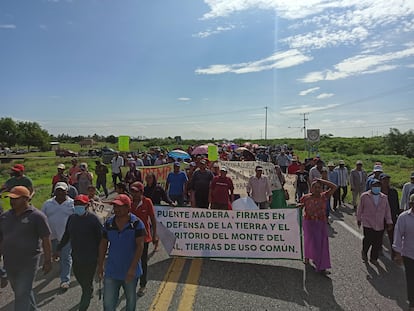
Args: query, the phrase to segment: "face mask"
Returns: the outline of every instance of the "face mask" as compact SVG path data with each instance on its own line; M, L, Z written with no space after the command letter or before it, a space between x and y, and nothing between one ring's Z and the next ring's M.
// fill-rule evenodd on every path
M82 215L85 214L86 211L85 206L74 206L74 213L78 215Z
M381 189L381 187L372 187L371 190L374 195L378 195L380 193Z

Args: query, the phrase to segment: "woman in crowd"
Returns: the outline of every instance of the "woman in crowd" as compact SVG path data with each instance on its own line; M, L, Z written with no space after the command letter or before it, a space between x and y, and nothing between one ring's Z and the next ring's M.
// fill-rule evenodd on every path
M145 177L146 184L144 190L144 196L151 199L153 204L158 206L161 202L161 200L167 203L172 206L174 206L174 204L167 194L162 186L157 183L157 181L156 177L154 173L150 172Z
M305 264L308 264L311 259L315 267L316 271L324 275L327 275L331 273L327 269L331 268L328 237L326 211L327 201L337 188L336 185L326 180L316 178L311 185L310 193L303 196L300 200L300 206L304 209L303 220L304 246ZM328 187L328 191L323 191L324 186Z
M272 196L272 200L270 206L271 209L280 208L286 208L287 206L285 194L285 191L283 187L285 183L285 178L283 174L279 165L275 165L275 171L276 173L274 177L271 181Z

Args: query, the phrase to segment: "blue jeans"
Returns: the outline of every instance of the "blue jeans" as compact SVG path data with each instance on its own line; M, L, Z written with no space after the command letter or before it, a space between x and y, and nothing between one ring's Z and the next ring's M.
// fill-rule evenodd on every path
M119 297L119 291L122 286L125 294L126 300L126 306L125 311L136 311L136 290L138 279L139 278L135 278L132 282L127 283L123 280L118 280L107 277L104 280L104 296L103 300L104 306L104 311L115 311L118 303Z
M20 311L37 310L36 303L33 290L32 289L34 279L37 267L38 260L36 259L23 266L12 268L7 268L8 279L14 292L15 300L15 311Z
M70 280L71 269L72 263L71 251L72 251L70 242L69 242L61 249L60 256L60 278L61 282L69 282ZM55 239L51 241L52 243L52 248L53 252L55 252L58 244L59 244L59 240Z

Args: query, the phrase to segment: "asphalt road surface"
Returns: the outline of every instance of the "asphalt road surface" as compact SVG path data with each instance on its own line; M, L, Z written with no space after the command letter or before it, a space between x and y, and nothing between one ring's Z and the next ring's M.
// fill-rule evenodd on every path
M198 259L170 258L161 247L159 251L151 253L148 276L149 280L146 294L138 299L137 310L203 310L207 311L226 310L358 310L404 310L408 308L403 268L396 265L389 259L388 244L384 243L384 256L380 257L379 266L363 263L361 259L361 230L358 230L353 212L349 207L343 207L333 215L330 227L330 248L332 268L330 277L324 277L314 272L312 267L306 266L300 261L280 260ZM56 263L52 272L44 277L40 271L34 285L40 310L76 310L80 297L80 288L73 276L70 289L63 293L59 288L58 266ZM9 285L6 289L0 289L0 311L13 310L13 295ZM89 310L102 310L102 303L95 293ZM122 297L118 310L124 310L125 301Z

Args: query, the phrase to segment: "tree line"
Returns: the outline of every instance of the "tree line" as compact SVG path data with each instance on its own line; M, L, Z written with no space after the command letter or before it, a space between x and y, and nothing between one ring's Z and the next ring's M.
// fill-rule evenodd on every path
M291 138L260 140L252 140L251 142L266 146L271 145L275 146L286 145L290 146L297 150L306 150L310 148L316 152L333 152L350 156L358 154L367 154L402 155L410 158L414 158L414 131L410 129L406 132L402 133L397 128L391 128L389 133L383 136L369 137L358 137L350 138L334 137L330 134L321 135L320 142L310 147L303 138ZM4 117L0 119L0 147L26 146L28 150L32 147L36 147L43 151L50 150L50 141L57 141L61 143L78 143L85 139L92 139L97 142L102 142L114 144L117 143L117 137L113 135L104 136L96 134L84 136L80 135L72 136L68 134L51 135L36 122L24 121L16 121L8 117ZM192 145L204 144L213 141L220 142L224 140L220 139L203 140L187 139L182 139L181 136L158 138L149 138L142 136L131 137L131 141L137 141L144 142L144 146L149 147L153 146ZM235 143L242 144L246 140L241 138L232 139Z

